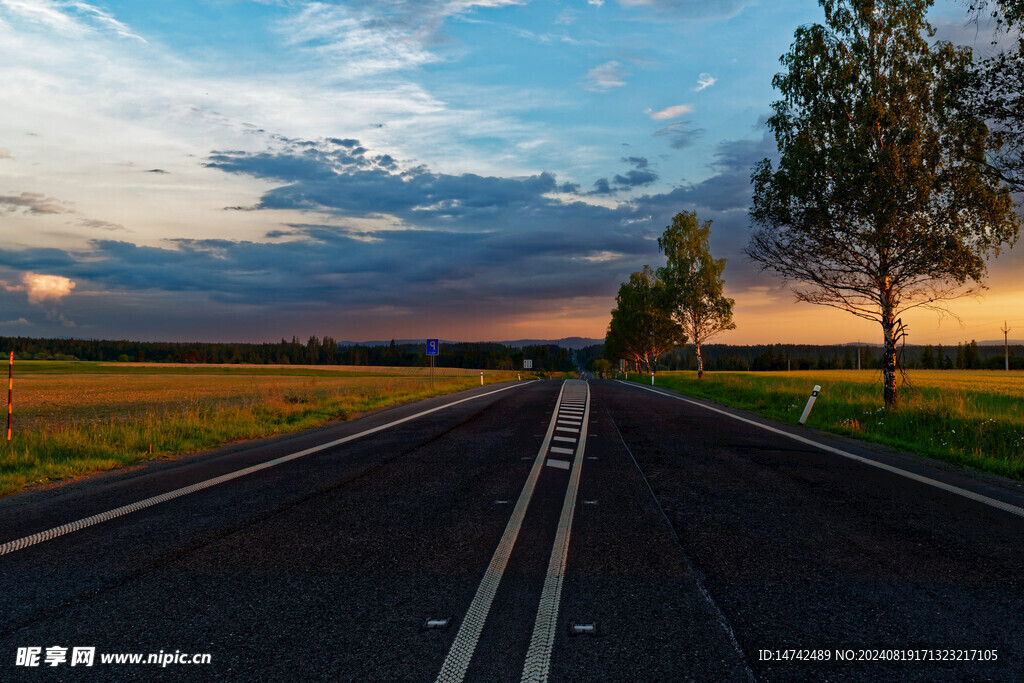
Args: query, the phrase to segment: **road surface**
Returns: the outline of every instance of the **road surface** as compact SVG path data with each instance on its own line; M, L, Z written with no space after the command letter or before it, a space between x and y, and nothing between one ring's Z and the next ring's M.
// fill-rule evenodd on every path
M1024 680L1024 492L1015 484L765 421L737 411L682 400L669 392L615 381L549 381L491 386L376 413L359 420L88 479L0 500L0 680L410 680L414 681L583 680Z

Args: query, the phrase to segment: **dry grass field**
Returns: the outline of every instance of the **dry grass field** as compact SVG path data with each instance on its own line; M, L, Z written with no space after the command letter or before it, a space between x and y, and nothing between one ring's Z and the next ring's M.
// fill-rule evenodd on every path
M32 486L131 464L154 457L175 456L231 442L314 427L333 420L345 420L379 408L479 386L480 370L436 369L432 381L427 368L371 368L344 366L212 366L156 364L108 364L77 362L26 361L16 364L14 399L14 439L0 448L0 496ZM485 383L518 379L515 372L484 371Z

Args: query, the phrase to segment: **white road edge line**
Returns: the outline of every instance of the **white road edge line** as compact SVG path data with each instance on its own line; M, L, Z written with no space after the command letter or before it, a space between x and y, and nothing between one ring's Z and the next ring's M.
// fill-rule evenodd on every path
M543 467L546 454L554 432L559 405L565 392L566 382L563 383L548 429L536 457L532 468L496 550L485 572L484 576L461 624L436 680L440 683L461 683L464 679L504 571L521 527L538 478Z
M131 513L263 470L376 433L438 411L469 401L474 400L523 386L521 383L469 397L417 413L410 416L323 444L181 488L72 522L0 545L0 556Z
M693 400L655 390L646 386L618 380L621 383L655 393L661 396L686 402L789 438L798 442L902 476L910 479L990 506L1020 517L1024 517L1024 508L911 472L861 456L797 435L763 424Z
M580 439L576 449L568 486L545 579L529 648L526 657L521 681L544 682L548 679L551 656L557 625L560 599L579 484L586 441L586 426L589 422L590 404L590 386L586 383L585 417Z

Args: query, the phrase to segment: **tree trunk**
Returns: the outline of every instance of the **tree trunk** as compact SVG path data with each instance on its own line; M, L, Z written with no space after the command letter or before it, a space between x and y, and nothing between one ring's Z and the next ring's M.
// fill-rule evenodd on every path
M883 391L885 406L889 408L896 406L898 402L896 383L896 347L894 335L895 323L893 319L892 306L886 306L883 311L881 324L884 336L884 347L882 364L883 370Z
M702 379L704 374L703 367L703 362L701 352L701 345L698 341L694 343L697 361L697 367L698 379Z

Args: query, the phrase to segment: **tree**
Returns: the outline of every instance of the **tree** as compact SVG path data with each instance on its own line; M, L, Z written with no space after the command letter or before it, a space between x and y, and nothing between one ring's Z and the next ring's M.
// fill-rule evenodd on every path
M970 14L977 19L987 13L996 19L998 30L992 42L997 45L1000 31L1010 37L1007 48L977 61L959 88L967 108L991 126L992 132L988 155L980 159L994 176L1006 182L1016 191L1024 191L1024 75L1024 37L1019 33L1024 24L1024 0L1001 0L995 2L976 0L970 4Z
M804 286L795 290L797 300L835 307L879 323L883 334L883 395L887 408L896 404L896 344L904 332L901 314L918 306L948 313L947 301L982 289L986 258L1016 240L1019 229L1008 188L994 179L978 161L989 142L984 123L958 107L958 95L951 88L971 65L971 50L940 42L930 47L926 39L935 33L923 16L933 0L820 0L828 24L799 27L790 50L781 60L788 72L777 74L772 83L783 94L768 122L781 152L777 171L766 158L755 168L752 219L757 227L746 252L756 263Z
M701 347L707 340L721 332L735 328L732 318L734 299L724 297L722 274L726 259L713 259L709 249L710 220L700 224L695 211L678 213L658 241L659 249L667 256L667 265L657 270L658 277L665 282L673 316L693 345L697 360L698 378L702 378L704 368Z
M686 342L686 337L678 323L673 320L668 306L665 283L656 277L655 273L648 265L642 270L631 274L628 282L622 284L616 299L617 307L613 309L605 344L605 355L610 358L617 356L633 362L637 367L645 366L655 373L657 358L663 353Z
M922 353L921 362L922 369L934 369L936 366L935 355L933 347L930 345L926 345Z

